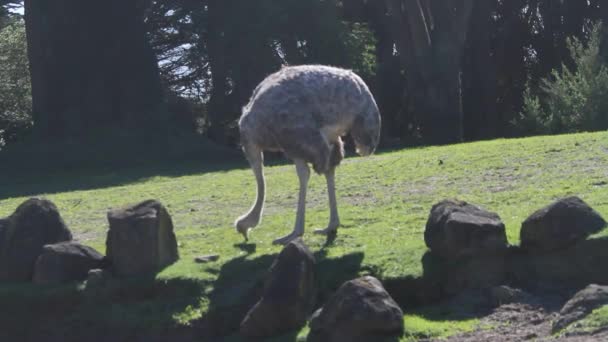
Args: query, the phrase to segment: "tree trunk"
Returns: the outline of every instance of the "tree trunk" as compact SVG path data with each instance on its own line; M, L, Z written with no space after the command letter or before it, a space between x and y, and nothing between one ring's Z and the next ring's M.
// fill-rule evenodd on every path
M211 139L218 141L224 138L222 120L227 111L227 102L228 82L227 84L228 68L226 63L225 34L223 24L226 15L223 0L209 0L207 9L207 31L208 33L207 42L209 57L209 64L211 71L211 89L208 110L210 125L208 134Z
M607 66L608 64L608 1L604 0L600 4L600 12L602 23L602 38L600 48L600 52L604 59Z
M32 79L33 115L36 131L44 137L82 136L101 127L116 127L122 125L139 128L159 126L162 122L161 110L163 102L157 63L147 41L144 23L144 13L147 1L131 1L109 0L105 1L77 0L38 1L25 0L25 14L31 75Z
M461 60L467 35L473 0L463 0L456 2L431 2L427 0L387 0L396 46L406 73L410 110L423 115L423 124L422 135L429 144L444 144L462 141L463 133L461 82Z
M471 34L468 40L466 55L466 71L463 75L466 83L464 94L464 136L465 140L489 139L497 136L497 74L496 63L491 50L491 12L496 2L491 0L476 2L473 11L470 30Z

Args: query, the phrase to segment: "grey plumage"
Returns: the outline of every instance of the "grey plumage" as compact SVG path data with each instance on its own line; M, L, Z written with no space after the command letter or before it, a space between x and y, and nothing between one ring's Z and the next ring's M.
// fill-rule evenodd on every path
M363 80L352 71L333 67L317 65L302 65L304 66L285 67L263 80L256 88L239 121L239 127L243 149L253 169L258 185L258 195L255 203L249 212L236 221L237 230L247 238L247 231L259 223L263 206L265 189L262 168L264 150L282 151L296 163L300 184L300 195L295 229L293 233L274 242L279 243L286 243L303 233L304 217L304 204L309 173L307 163L312 164L315 172L326 175L330 200L330 223L327 229L318 232L323 233L334 232L339 224L333 186L333 176L335 167L339 164L344 155L341 137L350 132L356 145L358 154L367 155L373 153L379 141L380 129L380 117L375 100Z

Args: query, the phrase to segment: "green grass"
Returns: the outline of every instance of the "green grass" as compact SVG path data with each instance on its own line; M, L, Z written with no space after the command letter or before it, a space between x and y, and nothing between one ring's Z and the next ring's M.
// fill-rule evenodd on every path
M417 314L406 314L404 318L404 324L406 333L403 339L406 341L414 341L420 338L430 338L439 339L448 337L456 333L461 333L473 331L479 324L479 320L474 318L462 319L453 319L446 318L439 320L432 320Z
M426 250L422 236L429 211L433 204L445 198L459 198L499 213L506 226L509 243L518 244L520 224L529 214L557 198L570 195L579 196L608 218L608 133L595 133L481 142L439 147L419 148L380 153L368 158L347 158L337 171L337 195L342 226L334 244L324 249L324 238L309 233L315 228L323 228L329 221L324 177L311 177L308 197L305 241L317 256L322 289L328 294L343 281L361 274L371 273L383 279L422 275L421 259ZM233 304L260 279L280 248L271 244L273 239L290 232L294 224L298 184L294 166L289 164L266 167L267 199L262 223L251 235L247 245L232 227L234 219L249 209L255 195L255 179L244 163L225 165L196 162L181 163L171 162L163 165L122 170L54 173L50 175L18 176L0 180L0 217L8 215L29 196L45 196L54 202L77 239L103 251L107 226L106 213L108 209L152 198L160 199L172 215L180 248L180 261L159 273L155 280L135 286L148 296L137 296L127 305L122 302L131 293L119 286L102 295L106 304L84 299L80 289L67 290L76 304L68 310L77 320L93 321L101 317L118 317L116 327L157 327L167 325L187 326L212 310ZM405 316L422 330L437 331L433 336L443 336L460 329L445 321L433 322L411 316ZM25 295L20 289L0 287L0 303L5 298L47 298L40 289L28 289ZM214 253L221 256L219 261L202 265L192 261L195 256ZM464 330L474 321L459 322Z

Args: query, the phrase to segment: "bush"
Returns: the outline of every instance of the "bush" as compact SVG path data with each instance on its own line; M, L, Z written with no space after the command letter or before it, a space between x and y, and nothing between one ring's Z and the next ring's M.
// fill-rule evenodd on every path
M524 96L524 107L518 119L513 122L521 135L536 134L554 134L572 132L604 130L608 128L608 67L604 64L600 55L601 27L598 23L593 29L587 47L579 39L573 38L568 40L568 47L574 62L573 70L562 64L561 70L553 70L550 77L541 80L539 89L536 96L529 85Z

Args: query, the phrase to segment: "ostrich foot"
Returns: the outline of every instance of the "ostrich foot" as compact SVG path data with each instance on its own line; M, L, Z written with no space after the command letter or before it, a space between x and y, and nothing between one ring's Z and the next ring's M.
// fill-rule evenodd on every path
M326 244L324 245L329 245L333 243L335 240L337 236L337 229L339 225L339 223L337 224L330 224L327 228L323 229L318 229L314 230L314 234L322 235L326 236Z
M325 236L338 233L337 232L337 227L327 227L329 228L321 229L316 229L314 230L314 234L323 235L327 235Z
M325 235L327 236L328 235L336 234L337 232L337 228L338 228L340 224L338 223L330 223L327 228L323 229L316 229L314 230L314 234Z
M237 232L243 235L245 242L248 242L249 239L248 238L249 230L250 232L251 228L245 228L237 227Z
M283 237L277 239L273 241L273 244L278 245L286 245L293 240L294 240L302 236L302 233L296 232L298 231L293 231L293 232Z

